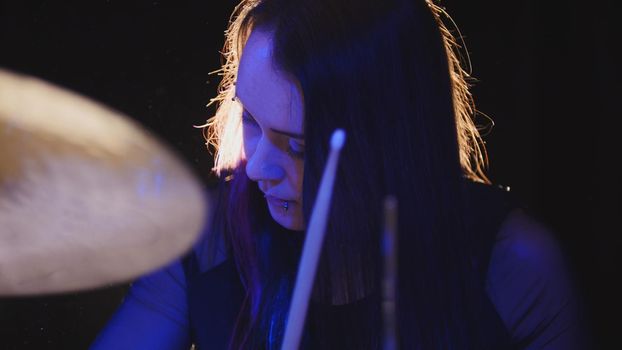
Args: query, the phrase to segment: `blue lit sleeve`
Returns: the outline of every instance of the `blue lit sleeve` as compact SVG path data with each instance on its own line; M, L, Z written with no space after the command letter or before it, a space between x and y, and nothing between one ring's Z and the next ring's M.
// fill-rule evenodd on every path
M92 345L91 350L110 349L145 349L178 350L190 348L190 342L185 279L181 263L177 260L172 263L148 275L143 276L134 282L121 305Z

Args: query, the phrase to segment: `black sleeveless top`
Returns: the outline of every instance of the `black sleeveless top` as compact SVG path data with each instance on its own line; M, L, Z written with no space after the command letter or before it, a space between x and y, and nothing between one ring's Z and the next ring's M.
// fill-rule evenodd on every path
M192 340L198 349L227 349L232 331L245 295L245 291L232 260L228 260L209 270L201 272L198 266L198 259L192 250L183 260L184 273L186 273L188 306ZM472 331L485 332L482 338L487 341L480 350L488 349L492 350L513 349L509 335L492 303L485 292L485 280L491 254L500 225L511 210L516 208L516 202L505 188L468 182L465 193L466 213L466 225L475 247L473 259L474 265L481 277L481 290L478 308L480 312L480 324L474 326ZM360 322L371 302L371 297L351 304L310 308L308 318L318 317L317 313L321 313L321 318L339 325ZM306 333L304 348L319 349L357 349L356 340L341 336L342 332L337 326L333 331L330 348L314 339L310 339L309 333L313 333L312 329Z

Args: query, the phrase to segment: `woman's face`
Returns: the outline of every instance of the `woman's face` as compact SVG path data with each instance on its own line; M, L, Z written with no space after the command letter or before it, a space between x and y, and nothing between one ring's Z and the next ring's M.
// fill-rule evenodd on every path
M276 222L288 229L295 230L304 230L302 208L302 191L304 148L303 110L303 98L297 83L288 75L280 71L274 66L272 51L272 32L256 29L251 34L245 46L239 66L236 87L236 99L243 107L243 125L244 149L247 161L246 172L250 179L257 182L260 190L264 193L270 213Z

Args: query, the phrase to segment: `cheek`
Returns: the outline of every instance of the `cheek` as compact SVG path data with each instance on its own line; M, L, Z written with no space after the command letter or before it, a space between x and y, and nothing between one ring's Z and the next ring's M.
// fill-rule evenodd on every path
M260 138L260 132L257 131L255 127L246 127L246 125L243 129L243 146L244 150L245 158L248 159L253 155L256 149L258 142Z
M294 175L293 177L293 181L299 196L301 197L302 195L302 188L304 172L304 162L302 161L295 161L293 166L292 167L292 171Z

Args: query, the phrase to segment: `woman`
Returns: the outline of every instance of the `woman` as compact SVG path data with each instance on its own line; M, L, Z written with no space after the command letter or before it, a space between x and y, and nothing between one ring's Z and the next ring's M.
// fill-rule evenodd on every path
M303 237L327 155L329 134L336 128L345 128L349 138L341 156L324 246L303 339L302 348L360 349L379 348L382 343L379 291L381 204L386 195L396 195L399 204L398 335L401 349L571 349L578 346L573 300L557 245L548 232L520 211L506 192L490 185L483 171L485 156L478 132L471 119L474 111L464 72L455 53L455 42L441 21L442 11L429 0L245 0L237 7L228 30L218 112L207 126L208 141L217 149L215 170L221 177L213 218L202 240L185 258L137 281L114 317L92 348L186 349L192 342L200 348L230 349L280 348Z

